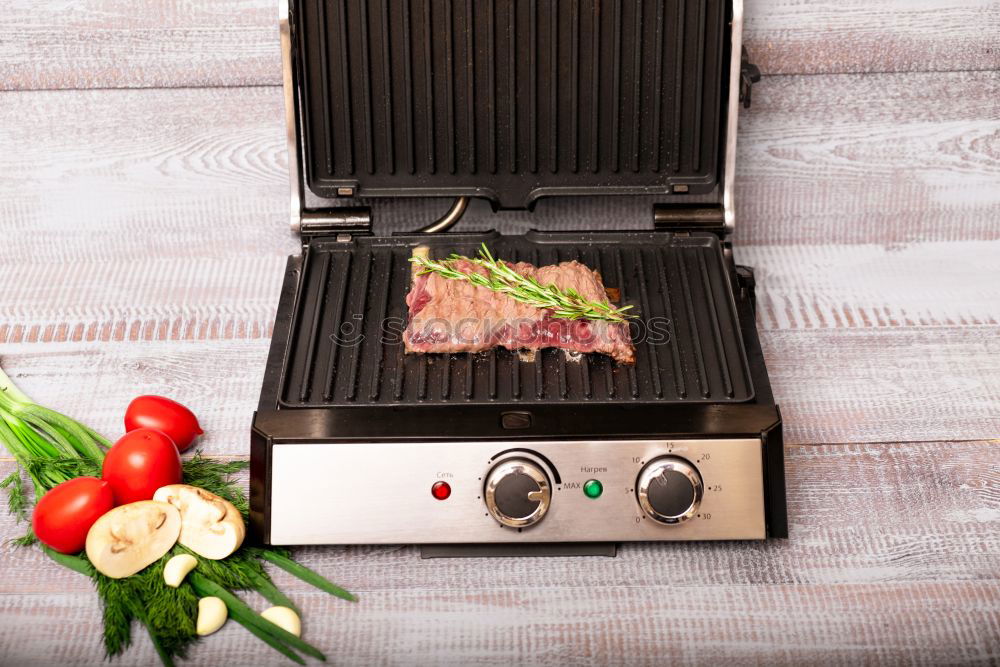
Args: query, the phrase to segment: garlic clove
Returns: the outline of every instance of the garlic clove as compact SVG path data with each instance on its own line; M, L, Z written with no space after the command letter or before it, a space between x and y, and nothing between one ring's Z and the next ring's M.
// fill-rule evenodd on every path
M273 606L261 613L262 617L278 626L297 637L301 636L301 622L299 617L294 610L284 606Z
M246 530L242 515L230 502L214 494L194 486L181 484L163 486L154 493L154 500L170 503L179 510L182 521L179 543L205 558L215 560L227 557L240 547L245 537Z
M163 575L166 585L177 588L188 574L197 566L197 559L189 554L179 554L169 559L164 567Z
M177 509L168 503L152 501L140 501L116 507L101 517L89 529L85 547L88 558L98 571L111 578L124 578L136 573L158 560L170 550L177 541L181 528L181 517Z
M205 597L198 600L198 615L196 625L196 634L200 636L210 635L220 629L226 621L228 616L228 611L224 601L217 597Z

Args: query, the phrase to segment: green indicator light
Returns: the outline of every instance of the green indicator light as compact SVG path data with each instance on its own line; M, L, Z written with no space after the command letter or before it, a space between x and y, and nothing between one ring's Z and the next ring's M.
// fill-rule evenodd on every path
M601 496L603 491L603 485L599 480L591 479L584 483L583 488L584 494L589 498L595 499Z

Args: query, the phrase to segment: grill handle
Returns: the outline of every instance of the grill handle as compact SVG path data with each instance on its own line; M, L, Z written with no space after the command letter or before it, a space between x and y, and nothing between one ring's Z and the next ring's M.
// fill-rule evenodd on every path
M419 233L438 233L446 231L456 224L464 214L467 208L470 198L466 196L460 196L455 199L452 205L446 213L440 218L434 222L418 230Z

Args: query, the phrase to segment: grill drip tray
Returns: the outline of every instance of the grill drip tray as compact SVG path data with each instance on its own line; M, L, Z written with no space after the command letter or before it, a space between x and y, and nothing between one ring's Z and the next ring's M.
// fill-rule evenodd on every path
M535 232L510 238L493 234L450 234L438 236L358 237L346 242L315 240L307 247L278 397L283 408L429 403L489 404L590 403L664 404L669 403L731 403L751 400L754 394L729 279L718 238L711 234L680 237L661 232L564 234ZM429 245L431 257L442 258L453 252L472 256L484 240L498 258L542 265L575 259L600 272L606 287L619 293L618 305L631 305L639 321L631 328L636 348L636 365L627 367L601 355L584 355L574 360L557 348L536 352L530 362L516 352L500 349L474 354L404 355L401 334L407 323L405 297L410 288L412 248Z

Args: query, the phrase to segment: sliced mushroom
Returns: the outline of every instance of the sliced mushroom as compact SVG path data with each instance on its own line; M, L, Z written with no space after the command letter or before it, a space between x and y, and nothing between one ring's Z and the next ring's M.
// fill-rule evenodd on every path
M179 543L205 558L215 560L223 559L240 547L247 532L242 516L232 503L216 495L197 487L181 484L163 486L154 493L154 500L168 503L180 511L181 523Z
M86 541L86 552L89 559L97 570L108 577L117 579L132 575L158 560L172 548L177 541L181 530L181 519L179 511L168 503L153 501L141 501L117 507L100 517L89 530Z

